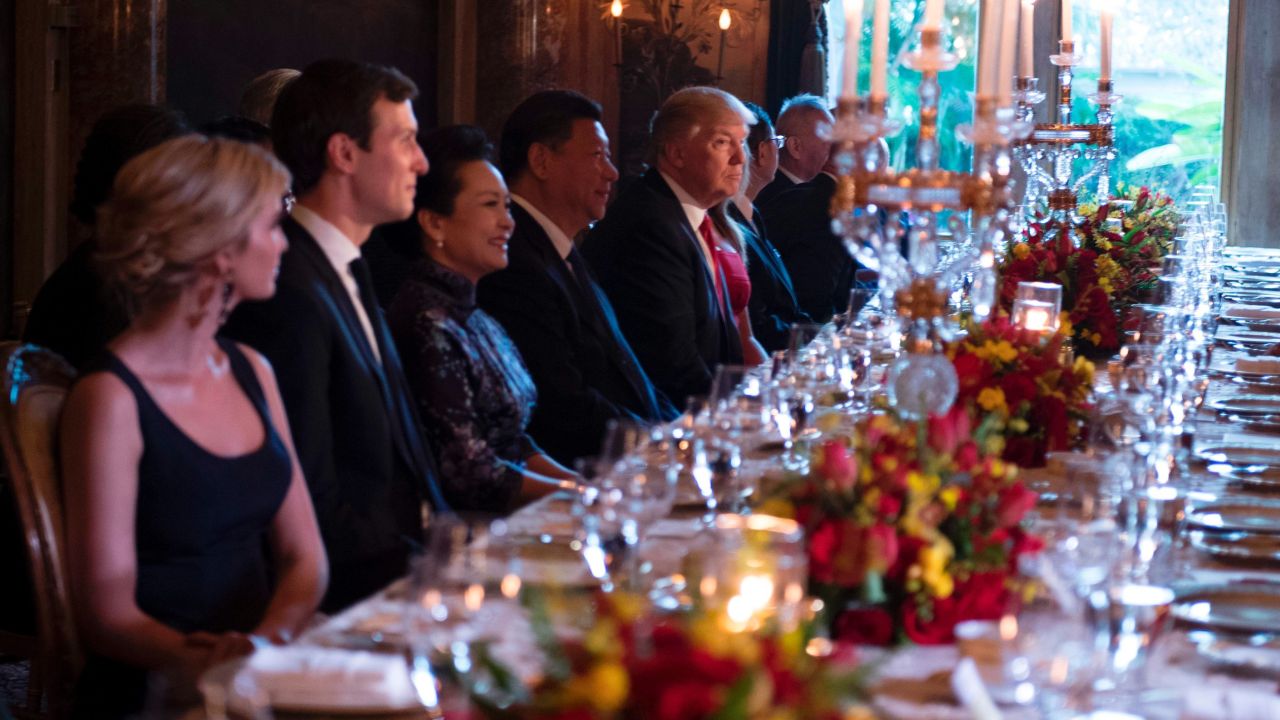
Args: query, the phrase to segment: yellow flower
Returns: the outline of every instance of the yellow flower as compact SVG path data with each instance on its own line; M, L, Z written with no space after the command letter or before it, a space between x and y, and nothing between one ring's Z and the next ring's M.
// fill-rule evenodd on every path
M782 498L774 497L763 502L756 508L755 512L759 514L770 515L783 518L795 519L795 508L792 503Z
M1086 385L1092 385L1094 380L1095 370L1095 365L1083 356L1077 356L1074 362L1073 371L1077 376L1080 376L1081 382Z
M1016 359L1018 355L1018 351L1012 344L1002 339L995 347L994 351L996 356L1001 362L1008 363Z
M921 579L932 595L943 600L951 595L954 589L954 580L945 570L953 555L954 551L950 543L944 538L938 538L934 544L921 549L918 557L921 571Z
M1104 252L1112 250L1112 243L1106 239L1100 238L1096 241L1097 247Z
M1028 430L1029 426L1026 420L1022 418L1012 418L1008 424L1010 430L1016 433L1024 433Z
M1012 252L1016 259L1023 259L1030 254L1030 249L1028 245L1022 241L1013 246Z
M1070 319L1070 313L1066 311L1061 311L1059 318L1059 328L1058 333L1064 337L1071 337L1073 330L1073 325Z
M985 388L980 391L977 401L982 408L989 412L1002 412L1007 413L1008 409L1006 403L1006 399L1002 389L998 388Z
M955 486L949 486L940 490L939 498L948 511L954 511L958 501L959 491Z
M626 669L618 662L603 662L594 666L584 675L572 678L566 685L566 694L570 700L585 703L600 713L609 714L617 712L624 706L629 692L629 679Z
M940 484L940 478L934 474L923 474L919 472L913 471L908 473L907 478L907 485L910 492L915 495L926 496L932 496Z
M583 646L593 655L616 658L620 658L622 653L621 644L617 635L615 623L606 617L597 621L591 629L587 631L583 638Z

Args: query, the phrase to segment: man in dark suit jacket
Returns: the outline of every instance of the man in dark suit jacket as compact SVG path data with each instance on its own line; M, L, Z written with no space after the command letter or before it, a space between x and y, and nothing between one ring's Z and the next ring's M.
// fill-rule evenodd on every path
M747 147L750 156L749 179L742 193L734 197L728 213L741 227L747 258L747 267L752 289L748 309L754 336L768 352L788 349L792 325L799 323L812 323L811 318L800 309L790 276L778 252L769 239L763 217L754 201L764 188L775 182L779 161L779 146L772 122L765 110L754 103L744 103L756 118L748 134Z
M842 312L847 308L857 266L841 241L831 230L830 202L836 188L836 179L828 167L811 181L781 193L762 209L765 223L771 233L771 239L779 252L792 280L800 307L816 322L825 323L836 313Z
M755 204L763 209L783 192L814 179L826 163L831 147L831 133L835 120L820 97L810 94L801 94L785 101L778 115L777 132L785 140L779 154L776 176L755 196Z
M446 510L435 480L434 462L425 446L396 351L375 299L359 249L375 224L403 219L411 215L416 181L429 167L416 138L417 124L412 113L413 83L394 69L330 59L312 64L283 92L275 108L272 125L275 150L292 172L299 203L284 227L290 245L282 260L276 296L266 302L241 304L225 328L227 334L262 351L275 367L300 461L312 498L331 566L330 585L322 608L332 613L370 594L404 573L409 549L420 540L426 509Z
M736 98L712 87L690 87L673 94L663 105L653 120L651 157L656 165L618 197L584 242L581 250L617 311L620 326L655 385L669 397L679 400L707 393L717 364L741 364L742 350L723 275L715 261L713 247L719 235L709 211L738 191L745 168L743 145L752 116Z
M503 125L500 160L512 194L515 230L508 243L508 267L480 280L477 295L480 306L501 322L517 347L538 389L538 399L528 430L544 450L561 463L598 453L608 420L621 419L657 422L672 419L676 411L653 387L620 331L611 305L595 283L572 238L603 215L609 191L618 174L609 157L609 145L599 105L574 91L553 90L537 93L521 103Z

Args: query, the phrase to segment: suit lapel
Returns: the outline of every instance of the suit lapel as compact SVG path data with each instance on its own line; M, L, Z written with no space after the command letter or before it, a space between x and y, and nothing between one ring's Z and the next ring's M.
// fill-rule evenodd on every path
M349 344L364 363L380 391L385 410L396 425L402 425L402 414L396 398L397 389L388 376L387 370L369 345L368 338L345 285L330 261L307 230L291 218L285 222L291 252L297 252L300 259L309 264L315 276L324 286L324 295L334 308L336 317ZM419 468L421 464L407 445L406 432L414 432L417 428L402 428L402 432L395 433L394 444L410 468ZM380 318L370 317L375 332L387 346L383 351L383 357L391 361L394 346L389 337L385 337L385 322L379 322Z

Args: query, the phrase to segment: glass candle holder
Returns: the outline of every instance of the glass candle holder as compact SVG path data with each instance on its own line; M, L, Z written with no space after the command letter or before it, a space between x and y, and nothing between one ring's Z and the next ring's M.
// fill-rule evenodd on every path
M1017 288L1010 321L1016 326L1027 330L1049 334L1056 331L1059 326L1059 314L1061 309L1062 289L1061 284L1038 282L1020 282Z

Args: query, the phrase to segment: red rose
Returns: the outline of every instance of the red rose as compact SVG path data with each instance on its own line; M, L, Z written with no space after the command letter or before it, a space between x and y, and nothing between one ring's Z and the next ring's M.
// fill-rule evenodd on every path
M978 463L980 458L979 451L976 444L970 441L963 444L957 451L955 455L955 460L958 467L962 469L972 467Z
M834 519L822 522L810 537L809 544L810 575L816 582L844 587L856 587L865 580L867 565L867 550L863 529L850 521L842 519Z
M824 476L842 490L850 490L856 482L857 474L856 460L852 458L845 444L837 440L828 440L822 444L822 472Z
M902 502L900 498L895 495L885 493L881 495L877 509L879 519L884 520L891 520L896 519L901 510Z
M1012 436L1007 438L1002 456L1005 460L1023 468L1035 468L1044 466L1045 461L1043 444L1036 439L1024 436Z
M1009 608L1010 594L1006 586L1006 575L1001 572L973 573L966 581L958 584L952 597L957 602L954 610L955 622L967 620L995 620L1001 618Z
M896 529L891 526L884 524L877 524L865 530L865 539L867 550L867 562L869 569L878 573L884 573L895 564L898 556L899 546Z
M1039 393L1035 382L1028 374L1021 372L1013 372L1000 379L1000 386L1004 393L1007 405L1011 413L1016 413L1023 402L1034 403Z
M1000 527L1013 527L1019 524L1025 516L1035 505L1038 495L1019 483L1003 489L999 496L997 510L997 522Z
M905 635L914 642L924 645L932 645L945 644L954 642L954 628L959 619L956 613L955 594L945 599L934 599L932 603L932 616L927 619L921 616L920 609L911 598L904 603L902 622Z
M837 617L833 629L834 638L837 642L863 645L884 646L892 642L894 625L892 616L882 607L870 607L846 610Z
M959 405L954 405L944 416L930 416L927 421L927 428L929 439L929 444L940 453L947 454L953 453L960 443L970 439L972 433L967 409Z

